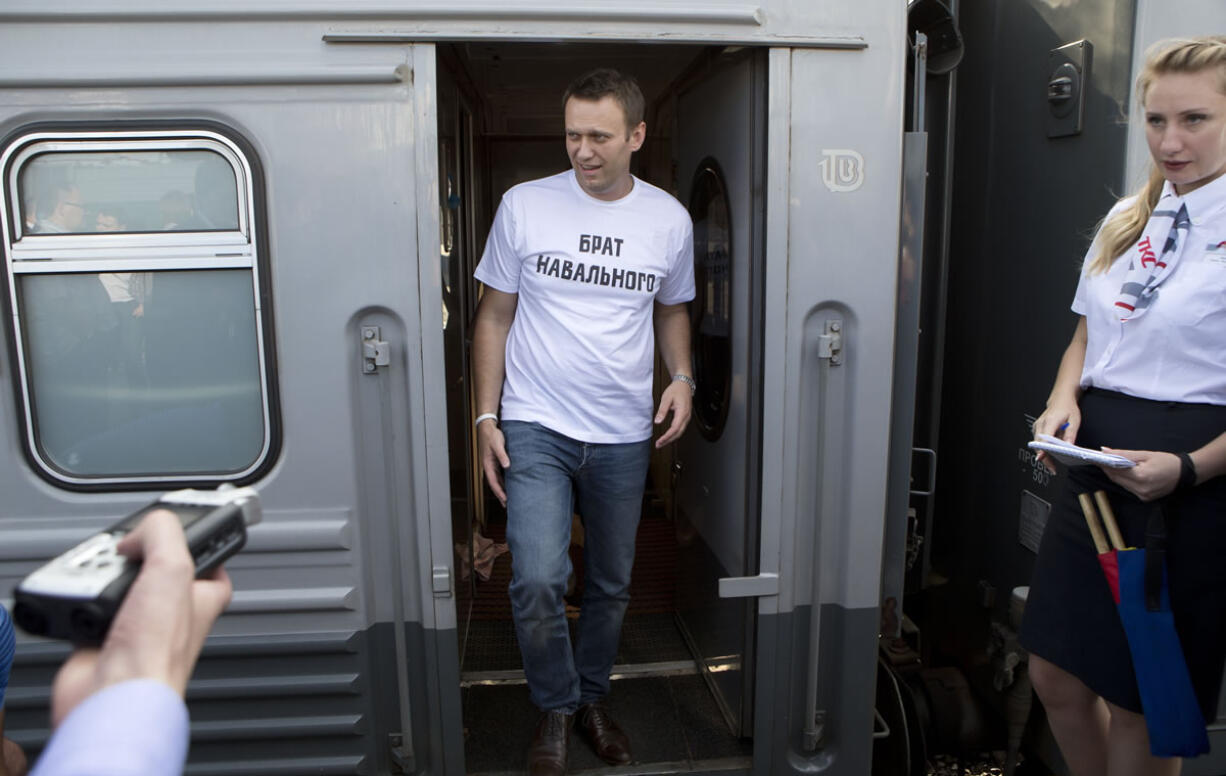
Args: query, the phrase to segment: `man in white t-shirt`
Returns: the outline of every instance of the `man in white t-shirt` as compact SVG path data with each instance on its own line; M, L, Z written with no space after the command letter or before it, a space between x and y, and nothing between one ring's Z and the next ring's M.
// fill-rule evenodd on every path
M565 773L572 716L605 762L622 765L632 760L628 739L603 706L627 601L635 538L650 455L653 424L669 423L654 445L660 448L678 439L690 419L693 389L687 302L694 297L692 224L687 212L672 196L630 174L630 159L645 141L644 99L634 79L604 68L579 77L564 94L566 146L572 170L515 186L503 196L475 277L486 285L476 316L473 350L479 455L488 485L506 507L513 572L510 595L530 696L542 713L529 754L529 772L537 776ZM571 568L568 555L572 511L583 517L585 534L583 603L572 650L563 598ZM653 414L654 342L673 378Z

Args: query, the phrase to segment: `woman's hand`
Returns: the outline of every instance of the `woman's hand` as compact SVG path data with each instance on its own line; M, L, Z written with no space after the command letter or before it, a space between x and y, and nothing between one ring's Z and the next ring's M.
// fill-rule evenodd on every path
M1148 451L1119 450L1104 447L1102 451L1126 457L1136 462L1136 466L1128 468L1101 467L1109 479L1132 493L1144 503L1160 498L1173 492L1179 482L1181 471L1181 462L1178 456L1172 453Z
M1080 411L1075 398L1051 402L1035 422L1033 428L1036 440L1040 434L1053 436L1074 444L1080 424ZM1039 451L1036 457L1048 471L1054 474L1056 470L1051 458L1045 451Z

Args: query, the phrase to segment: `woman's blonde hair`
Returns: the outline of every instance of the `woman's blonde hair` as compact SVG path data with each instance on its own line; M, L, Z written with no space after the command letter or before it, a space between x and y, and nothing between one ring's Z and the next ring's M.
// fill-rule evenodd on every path
M1149 48L1144 66L1138 77L1136 87L1137 104L1143 108L1148 90L1157 77L1171 73L1196 73L1211 68L1218 68L1219 90L1226 95L1226 36L1206 36L1196 38L1163 40ZM1133 202L1104 220L1098 235L1098 251L1088 263L1087 270L1092 274L1105 272L1114 260L1138 240L1156 205L1163 188L1164 177L1151 159L1148 180L1137 193Z

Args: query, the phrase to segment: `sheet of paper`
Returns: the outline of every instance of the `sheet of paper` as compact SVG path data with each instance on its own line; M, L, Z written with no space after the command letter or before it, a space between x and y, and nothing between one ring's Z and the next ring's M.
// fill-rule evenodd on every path
M1046 451L1063 464L1071 466L1091 464L1098 464L1113 468L1128 468L1135 466L1135 462L1122 456L1082 447L1068 443L1054 436L1039 434L1037 440L1031 441L1028 445L1029 449Z

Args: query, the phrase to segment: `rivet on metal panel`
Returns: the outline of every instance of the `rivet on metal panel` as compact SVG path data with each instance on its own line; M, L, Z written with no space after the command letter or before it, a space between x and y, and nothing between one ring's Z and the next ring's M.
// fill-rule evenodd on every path
M843 348L841 330L841 321L837 319L825 321L824 332L818 338L818 357L830 360L831 365L840 365L843 360Z
M377 326L363 326L360 331L362 356L363 360L362 370L364 374L371 374L375 372L377 367L390 365L390 348L387 342L380 339L381 329Z

